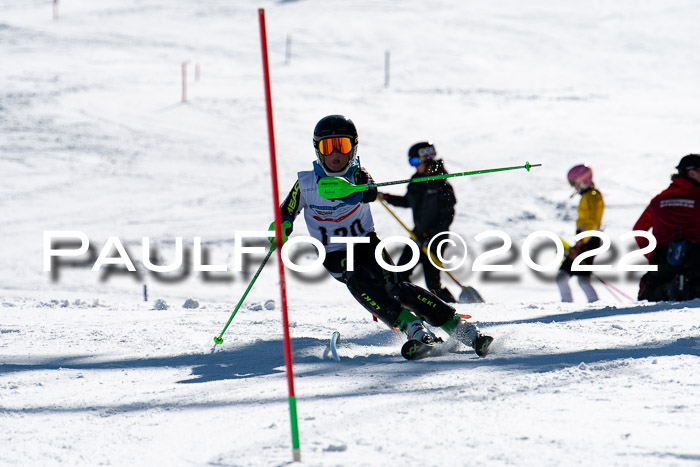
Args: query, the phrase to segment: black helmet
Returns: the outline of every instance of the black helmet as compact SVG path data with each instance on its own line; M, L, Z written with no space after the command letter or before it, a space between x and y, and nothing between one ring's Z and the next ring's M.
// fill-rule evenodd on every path
M437 157L437 153L435 147L431 141L425 141L417 143L410 147L408 154L409 163L414 167L427 160L433 159Z
M689 170L700 169L700 154L688 154L681 159L677 167L678 171L681 175L685 175Z
M332 176L341 176L345 174L350 166L355 162L357 155L358 136L356 128L351 119L341 115L330 115L321 119L315 126L313 138L313 143L315 150L318 163L327 175ZM319 141L332 137L343 137L341 136L349 137L352 144L352 148L349 154L348 165L340 172L331 172L325 167L323 157L319 150Z

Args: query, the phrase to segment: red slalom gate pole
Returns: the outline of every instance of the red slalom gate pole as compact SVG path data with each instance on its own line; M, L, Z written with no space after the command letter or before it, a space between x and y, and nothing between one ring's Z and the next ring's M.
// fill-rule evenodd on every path
M261 42L265 93L269 143L271 172L275 221L275 234L277 247L281 294L281 303L284 338L284 352L289 395L288 399L290 412L293 450L293 462L300 462L301 458L295 393L294 386L293 366L291 340L289 330L285 275L281 252L283 244L281 211L279 205L279 197L273 124L271 94L267 48L264 8L258 8Z

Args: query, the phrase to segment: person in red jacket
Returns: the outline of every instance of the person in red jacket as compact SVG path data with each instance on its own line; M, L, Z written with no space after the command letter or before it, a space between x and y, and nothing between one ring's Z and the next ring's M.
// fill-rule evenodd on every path
M690 154L683 157L677 167L678 173L673 175L671 185L651 200L649 204L635 224L633 229L645 231L651 229L658 244L652 253L647 254L650 264L658 266L658 271L646 273L641 279L638 298L652 301L673 300L688 300L700 297L700 154ZM641 248L648 246L648 241L642 237L636 237L637 242Z

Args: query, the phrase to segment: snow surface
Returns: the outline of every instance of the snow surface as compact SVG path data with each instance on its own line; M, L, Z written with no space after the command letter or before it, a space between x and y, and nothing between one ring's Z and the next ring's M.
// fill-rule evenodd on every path
M519 251L527 235L543 229L572 238L578 197L571 198L565 172L576 163L589 162L608 204L603 221L614 251L600 260L614 265L634 245L618 237L631 229L649 199L665 187L681 155L698 151L700 48L700 3L692 1L545 2L403 1L267 1L61 0L56 21L48 0L0 0L0 203L2 215L0 251L0 464L53 465L287 465L292 457L276 258L266 267L215 352L212 338L220 333L263 256L254 254L241 273L196 273L184 267L172 273L152 274L142 264L142 237L150 237L155 256L167 265L175 256L175 237L183 237L186 264L191 266L193 237L201 237L209 264L233 265L234 231L266 229L273 217L257 8L266 9L280 190L285 196L299 170L307 170L313 158L311 131L320 117L337 112L350 116L359 128L361 162L379 182L410 177L405 154L411 143L432 138L451 172L538 163L540 168L452 179L459 202L453 230L467 239L469 259L455 277L479 290L488 303L457 306L495 338L492 354L482 360L467 350L410 363L399 357L400 337L373 321L344 288L321 272L288 275L289 312L303 465L700 465L700 301L655 304L634 301L639 273L610 272L599 275L625 295L615 295L595 280L601 301L587 305L574 280L575 304L561 304L552 272L537 274L525 265ZM89 236L92 256L43 272L43 233L49 230L79 230ZM475 256L500 244L474 240L477 234L496 229L511 236L514 248L497 260L516 266L512 273L471 272ZM110 235L122 240L139 273L89 270ZM380 205L371 206L381 236L406 235ZM334 329L341 332L340 363L328 357L327 343ZM188 102L181 103L181 62L188 61ZM390 51L390 84L385 87L384 52ZM199 308L183 308L186 299L197 300ZM385 191L402 194L406 186L392 186ZM291 59L285 60L287 38L291 38ZM313 261L313 254L301 251L300 261ZM300 218L294 235L307 233ZM457 293L459 289L446 276L443 283ZM397 210L407 223L411 214Z

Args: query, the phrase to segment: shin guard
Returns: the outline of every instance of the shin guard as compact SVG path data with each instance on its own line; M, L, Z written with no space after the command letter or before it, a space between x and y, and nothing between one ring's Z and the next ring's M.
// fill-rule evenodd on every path
M353 296L362 306L373 314L377 318L390 327L394 327L402 309L401 303L389 294L384 287L365 281L359 280L355 274L347 280L346 285Z
M402 305L408 308L419 317L431 325L438 327L443 325L453 318L455 314L455 308L446 303L434 294L416 285L409 282L403 282L395 286L392 291L398 298Z

